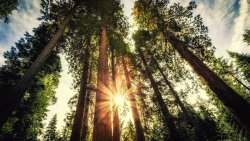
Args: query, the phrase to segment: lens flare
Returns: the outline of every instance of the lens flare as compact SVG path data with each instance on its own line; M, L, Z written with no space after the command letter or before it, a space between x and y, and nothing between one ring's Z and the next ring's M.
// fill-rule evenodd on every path
M124 101L124 97L120 95L118 95L114 97L115 106L116 104L118 107L123 105Z

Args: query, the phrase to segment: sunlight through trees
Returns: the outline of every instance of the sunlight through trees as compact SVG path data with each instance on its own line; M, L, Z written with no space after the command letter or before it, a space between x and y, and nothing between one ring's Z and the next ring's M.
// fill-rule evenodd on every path
M108 0L104 1L92 0L41 0L41 15L39 19L41 24L33 30L34 34L25 33L23 37L8 51L4 53L5 64L0 67L0 141L14 140L23 141L35 140L56 141L135 141L153 141L168 140L175 141L188 140L192 141L215 140L250 140L250 134L250 105L250 55L233 52L228 52L230 58L220 58L214 55L216 49L208 35L208 28L204 25L201 15L194 15L194 10L198 7L193 0L186 6L166 0L140 0L134 1L134 7L131 11L134 22L135 30L131 30L132 26L124 14L124 4L119 0ZM48 112L48 106L55 104L57 100L55 90L58 86L62 69L59 54L65 55L74 81L72 88L77 91L67 103L70 109L65 116L63 128L57 128L57 115L55 114L46 127L44 121ZM2 3L0 11L0 19L8 22L9 14L19 4L15 0L3 11L2 6L8 3ZM247 29L243 37L248 46L250 42L250 33Z

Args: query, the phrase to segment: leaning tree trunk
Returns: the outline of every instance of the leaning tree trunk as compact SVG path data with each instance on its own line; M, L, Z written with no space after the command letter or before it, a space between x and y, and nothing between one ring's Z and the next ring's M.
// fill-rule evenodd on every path
M13 111L21 101L22 97L23 97L25 92L30 85L31 85L32 81L36 75L43 65L47 60L52 53L54 49L56 44L61 37L65 29L69 22L72 18L76 10L79 5L78 1L74 6L69 12L69 13L65 18L59 29L55 34L36 59L34 63L32 65L26 72L13 88L6 97L6 98L1 101L0 106L0 128L1 128Z
M113 141L120 141L120 135L119 120L118 106L114 104L113 105ZM114 47L112 45L111 47L111 58L112 74L112 79L113 83L114 91L113 90L114 94L113 97L115 97L117 93L115 92L117 92L116 83L116 76L115 61Z
M181 101L180 98L177 93L174 89L174 88L171 83L167 78L167 77L164 73L162 68L160 66L158 62L154 57L152 54L150 54L152 59L154 62L156 66L163 78L166 84L171 92L175 99L175 102L178 104L185 115L186 116L188 117L188 113L185 106L184 105Z
M185 60L190 64L193 69L199 76L210 88L216 95L220 101L224 104L224 106L228 108L234 116L245 129L250 133L250 114L246 114L250 111L250 104L245 100L227 84L220 78L210 69L195 55L187 48L188 46L182 41L173 36L169 36L165 33L164 33L166 37L166 41L169 41L172 45Z
M149 78L150 82L156 96L157 101L159 105L163 115L165 119L164 119L167 126L169 130L170 136L171 139L175 141L180 141L181 139L179 135L176 127L173 120L172 116L169 111L166 105L158 88L157 84L154 79L151 73L151 71L146 61L142 51L140 48L137 48L142 61L144 66L145 66L148 78Z
M147 111L146 113L147 109L146 103L145 100L145 96L144 98L143 93L141 88L142 84L141 83L143 82L139 82L138 90L137 94L139 97L139 99L141 103L141 107L140 111L143 119L144 125L144 133L146 134L145 138L147 139L145 140L149 140L149 133L148 124L147 124L148 122L147 117L148 119L147 115Z
M139 114L137 107L136 101L135 97L133 93L131 93L128 95L131 109L134 122L136 131L136 137L137 141L145 141L145 138L142 125L141 122ZM128 72L124 57L123 56L122 60L124 71L125 74L127 87L128 90L128 92L131 87L131 84L129 76L129 72Z
M78 98L76 110L73 123L72 130L71 134L70 141L80 141L81 139L81 132L83 119L83 115L85 103L85 99L87 88L87 83L89 64L89 55L90 39L91 38L87 39L87 44L85 52L83 68L82 73L81 83L80 90Z
M246 89L250 92L250 87L249 87L236 77L232 74L230 75L239 83Z
M111 141L112 139L111 117L110 106L110 94L104 89L109 89L109 74L108 63L107 42L107 34L106 27L102 27L101 30L101 36L99 52L98 67L97 89L96 96L95 114L94 121L94 127L93 140L96 141Z
M190 64L193 69L197 74L209 87L215 94L218 98L224 105L233 115L240 124L250 133L250 114L245 114L250 111L250 104L244 99L226 83L210 69L195 55L188 49L188 45L184 42L178 39L166 30L164 29L165 25L161 25L165 22L164 21L158 11L154 11L154 16L157 17L157 26L162 32L165 37L165 42L170 42L180 55L185 60Z
M87 138L88 125L89 115L89 110L91 95L90 97L91 93L90 90L88 90L86 96L85 101L84 105L85 104L84 108L86 109L84 109L83 120L82 127L81 136L81 140L85 141ZM90 84L92 80L92 67L90 64L89 76L88 80L88 84Z
M180 108L184 114L185 115L184 119L185 118L187 123L193 127L195 123L194 122L189 115L189 114L186 108L180 99L180 98L177 93L174 89L174 88L171 83L167 78L167 77L164 72L162 68L160 66L158 62L154 57L152 54L150 54L152 59L155 63L156 66L163 78L166 84L174 97L175 101L180 107Z

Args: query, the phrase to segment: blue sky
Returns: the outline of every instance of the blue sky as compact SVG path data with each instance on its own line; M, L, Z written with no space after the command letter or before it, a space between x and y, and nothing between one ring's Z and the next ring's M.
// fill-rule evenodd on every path
M13 11L10 20L11 18L11 22L9 24L3 23L4 22L0 21L0 65L3 64L3 58L2 56L3 52L4 52L10 49L10 47L15 45L15 41L16 42L22 37L25 32L27 32L31 33L33 28L38 26L39 25L39 21L37 19L40 15L40 1L38 0L20 0L22 8L18 8L18 12L17 10Z
M216 56L222 56L227 57L227 50L232 51L240 52L241 53L245 53L250 52L250 47L247 47L247 44L242 41L243 40L242 35L246 29L250 29L250 4L248 4L247 0L195 0L198 6L196 10L195 9L195 14L200 14L204 20L204 24L209 27L209 36L212 40L213 45L216 47ZM188 4L189 0L174 0L180 2L185 5Z
M222 56L227 57L226 50L234 51L242 53L250 53L250 48L242 40L242 35L245 29L250 29L250 4L247 3L248 0L196 0L198 7L195 11L195 14L199 14L203 17L204 23L209 29L209 36L211 37L213 44L216 48L216 56ZM0 65L4 64L3 52L9 50L11 46L14 46L16 41L17 41L21 38L26 31L32 33L32 29L38 26L40 22L36 19L40 16L40 0L19 0L21 3L21 8L17 11L13 11L11 17L11 21L8 25L0 21ZM72 95L76 93L75 91L71 89L72 79L71 75L68 74L67 63L63 58L65 58L61 56L63 64L62 78L60 78L60 82L59 86L57 90L58 102L54 107L50 107L51 112L49 114L48 118L50 119L54 113L58 113L59 124L61 124L64 117L66 111L68 110L67 105L67 101ZM130 16L131 14L134 0L121 0L124 4L124 9L126 16ZM188 4L189 0L171 0L175 2L179 2L184 5ZM131 22L132 20L131 16L130 18Z

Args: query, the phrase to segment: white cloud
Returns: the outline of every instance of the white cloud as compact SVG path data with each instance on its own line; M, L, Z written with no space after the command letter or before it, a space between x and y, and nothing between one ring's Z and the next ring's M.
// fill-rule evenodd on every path
M234 2L234 0L226 0L228 1L220 0L216 0L215 4L208 5L209 2L205 1L198 1L198 7L195 13L196 14L201 14L202 17L206 26L208 26L209 30L209 36L212 40L213 45L216 47L216 55L223 56L227 55L226 54L226 50L228 50L230 45L230 41L232 36L232 31L230 30L232 27L231 21L235 15L234 14L232 10Z
M249 15L250 11L249 4L247 4L247 0L240 0L239 10L237 7L237 0L195 0L198 6L194 13L195 15L200 14L203 19L204 23L209 29L209 36L212 40L213 45L216 47L216 56L222 56L227 57L227 50L239 52L243 53L250 52L250 47L246 47L246 44L242 40L242 35L245 29L250 29L250 17ZM191 1L189 0L177 0L171 2L179 2L185 6Z
M214 5L208 5L209 1L207 0L196 0L198 4L198 8L195 13L197 14L201 14L204 20L204 24L209 27L209 35L212 39L213 44L217 47L217 54L224 55L226 54L226 50L234 50L244 52L247 50L241 38L242 34L246 28L250 28L249 5L245 4L247 0L240 0L240 12L237 18L232 8L235 0L215 0ZM38 26L40 22L36 19L40 16L40 1L36 0L31 1L29 0L23 0L28 2L29 4L26 11L22 11L20 12L14 11L11 17L11 22L7 25L3 23L0 23L0 65L4 64L3 63L2 53L10 49L18 39L20 39L26 31L31 33L33 28ZM67 103L67 102L72 95L76 93L74 90L70 89L71 85L73 82L72 77L68 73L68 67L64 58L62 61L63 73L62 71L58 89L56 90L56 94L58 98L58 102L53 106L49 107L50 111L48 115L46 122L56 113L58 114L58 123L59 127L62 127L63 121L65 114L69 109ZM130 24L132 20L130 16L132 11L134 0L121 0L124 4L124 10L126 16L130 17ZM183 4L188 5L189 0L175 0Z
M12 12L11 17L10 16L11 21L9 24L3 23L4 22L0 21L0 66L4 64L4 62L3 53L9 50L10 50L11 46L14 46L17 41L22 37L24 36L22 35L26 32L32 33L32 30L33 28L38 26L40 22L36 19L40 16L40 0L28 1L30 0L24 0L27 7L27 10L16 10Z
M250 7L246 0L241 0L240 2L239 15L234 21L234 25L233 29L234 31L233 36L231 41L232 45L231 44L230 50L234 51L241 52L245 53L248 52L250 53L250 48L249 46L248 48L246 43L243 43L243 39L242 35L244 34L245 30L246 29L250 29L250 17L248 15L250 14L249 7Z

